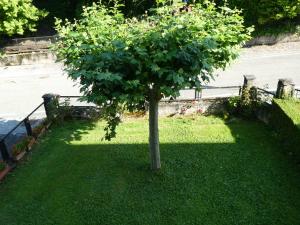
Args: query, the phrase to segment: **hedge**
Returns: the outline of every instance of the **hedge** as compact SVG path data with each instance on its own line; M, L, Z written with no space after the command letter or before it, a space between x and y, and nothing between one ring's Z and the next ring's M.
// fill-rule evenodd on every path
M283 147L290 152L293 152L297 157L297 159L300 159L300 147L299 149L300 143L300 101L292 99L287 100L273 99L273 108L271 117L270 121L270 125L278 132L282 139Z

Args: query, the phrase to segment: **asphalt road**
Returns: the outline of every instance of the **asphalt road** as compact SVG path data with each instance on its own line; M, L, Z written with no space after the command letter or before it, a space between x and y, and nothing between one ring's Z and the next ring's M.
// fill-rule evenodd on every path
M0 67L0 134L6 133L9 128L10 128L34 109L42 100L41 96L46 93L56 93L62 95L79 95L79 86L68 78L64 73L61 64L55 63L48 63L50 64L4 67ZM300 41L293 43L288 43L271 46L262 46L243 49L240 58L236 61L225 71L217 71L215 80L207 85L218 86L223 86L242 85L243 81L243 75L248 74L254 74L257 78L256 84L261 87L267 87L271 89L275 89L279 78L289 78L293 79L296 85L300 87ZM221 95L225 93L211 91L203 94L207 96ZM42 110L36 113L36 117L43 115ZM182 95L194 95L187 92Z

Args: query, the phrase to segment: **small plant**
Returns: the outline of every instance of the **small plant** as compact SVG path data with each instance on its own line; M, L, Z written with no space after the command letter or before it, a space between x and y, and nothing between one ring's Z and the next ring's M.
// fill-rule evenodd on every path
M201 108L197 109L196 113L199 114L203 114L204 112L205 111Z
M32 133L34 137L38 137L38 136L41 132L45 125L44 124L44 123L41 124L33 128Z
M233 96L235 97L231 97L228 99L226 107L229 114L235 115L239 113L239 111L241 104L241 97L239 96Z
M29 143L31 139L30 137L27 137L23 139L18 143L13 146L13 151L12 149L13 156L16 156L22 152L22 151L27 150L28 146Z
M50 101L48 105L48 109L49 115L47 115L48 120L52 122L55 122L57 119L59 112L58 113L59 103L59 98L57 95L55 98Z
M258 97L257 89L253 87L254 88L243 90L242 95L229 98L227 104L227 110L229 114L242 116L247 118L251 118L255 117L257 111L262 104L263 101L259 98Z
M1 161L0 162L0 172L4 170L6 167L6 166L5 162Z
M70 104L70 98L65 98L63 102L59 104L58 111L58 119L61 121L68 119L71 119L72 117L72 112Z
M183 106L181 107L180 112L179 114L183 115L186 114L188 109L192 108L195 104L195 102L190 102L192 103L187 103Z
M61 102L60 102L58 97L54 99L53 99L49 105L49 120L52 122L59 123L66 119L68 119L72 118L72 114L70 104L70 98L66 98Z

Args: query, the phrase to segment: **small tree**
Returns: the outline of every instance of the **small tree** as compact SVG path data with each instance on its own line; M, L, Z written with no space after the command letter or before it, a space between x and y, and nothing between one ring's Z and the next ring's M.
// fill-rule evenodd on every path
M200 89L201 83L210 81L213 77L214 70L220 68L224 69L228 63L237 57L237 50L250 36L251 29L244 27L242 18L237 10L232 10L226 7L216 8L213 3L191 5L192 11L181 10L182 4L175 4L150 10L150 15L146 14L139 19L135 18L125 19L116 7L109 9L95 4L91 7L85 8L81 19L73 23L66 21L63 26L60 20L56 25L60 36L60 40L55 47L60 59L64 60L69 76L75 80L79 79L81 86L81 90L88 101L96 103L103 108L107 124L105 138L109 140L116 135L115 130L120 121L120 114L124 109L131 110L137 109L146 101L149 105L149 144L152 169L160 169L159 137L158 130L158 103L164 97L178 96L181 89L187 87Z
M21 35L27 30L31 31L35 31L36 23L39 19L44 17L48 14L45 11L39 10L34 6L32 4L32 0L0 0L0 34L5 34L11 36L15 34Z

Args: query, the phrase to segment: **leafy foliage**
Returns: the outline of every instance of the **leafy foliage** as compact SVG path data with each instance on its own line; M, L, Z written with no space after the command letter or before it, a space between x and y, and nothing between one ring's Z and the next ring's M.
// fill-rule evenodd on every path
M260 95L255 87L251 87L253 88L247 89L247 88L243 90L241 96L235 96L228 99L227 106L226 104L228 113L233 115L240 116L247 118L253 118L256 116L256 112L260 109L264 102L265 101L260 99Z
M53 27L55 22L55 18L66 19L71 19L80 17L82 10L82 6L90 6L94 3L100 2L97 0L51 0L45 1L37 0L33 0L33 3L37 8L46 10L50 14L46 18L42 20L39 28L47 28L50 32ZM113 6L115 2L119 2L121 4L120 9L124 15L129 17L131 16L135 16L143 14L147 10L155 5L155 0L102 0L101 3L104 6Z
M115 129L120 120L120 114L124 109L131 110L137 109L143 106L145 101L153 97L157 101L164 97L178 96L181 89L187 87L199 88L203 82L209 82L213 77L214 69L223 69L234 59L238 56L238 49L250 36L251 29L244 27L242 18L239 11L223 7L218 8L212 3L193 5L191 12L180 11L182 4L174 4L170 6L165 6L150 10L150 14L145 14L139 19L135 18L125 19L123 14L116 7L108 8L96 4L85 8L81 19L73 23L67 21L63 25L61 20L57 22L57 30L61 38L55 48L60 59L64 60L69 76L74 79L79 79L82 86L81 90L88 101L93 102L103 107L108 123L106 140L115 136Z
M32 5L32 0L0 0L0 34L6 34L10 36L17 34L22 35L27 30L31 31L35 31L36 24L38 20L46 16L47 14L45 11L37 9L36 7Z
M236 7L240 9L243 9L243 13L248 24L264 24L279 20L286 19L290 19L296 17L300 12L300 0L228 0L227 2L230 7ZM225 0L217 0L218 4L224 4Z
M228 98L228 101L226 103L226 108L227 112L231 115L238 115L240 110L241 100L241 96L235 96Z
M6 166L5 162L1 161L0 162L0 172L4 170L6 167Z
M20 153L23 151L26 151L28 148L28 144L30 143L31 139L31 137L26 137L24 138L13 146L12 151L14 157L15 155L15 157Z
M124 15L129 17L131 16L135 16L143 14L145 11L154 6L155 6L156 2L155 0L110 0L108 1L100 1L103 5L108 6L112 6L116 3L117 3L121 6L120 9ZM76 16L79 16L82 11L82 7L85 6L89 6L93 4L91 3L95 3L99 2L99 0L79 0L78 2L77 0L76 12Z

